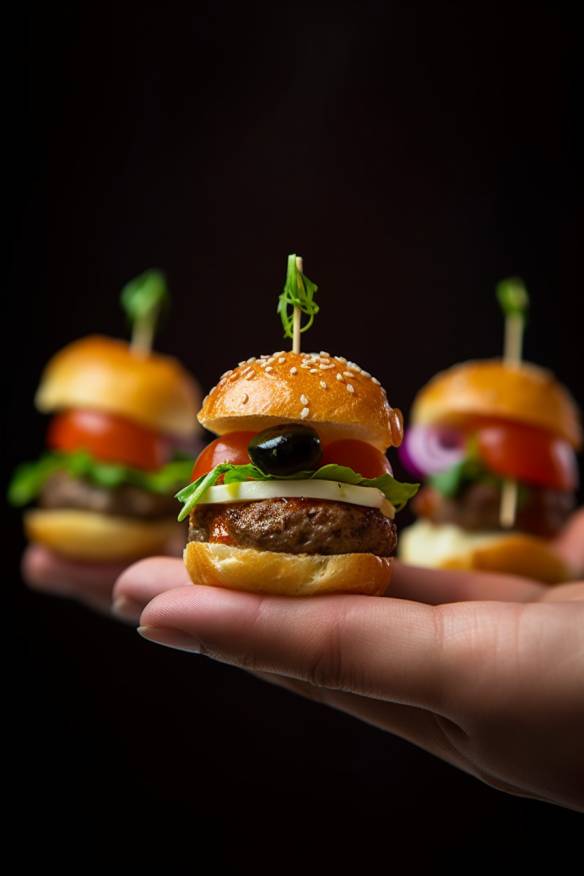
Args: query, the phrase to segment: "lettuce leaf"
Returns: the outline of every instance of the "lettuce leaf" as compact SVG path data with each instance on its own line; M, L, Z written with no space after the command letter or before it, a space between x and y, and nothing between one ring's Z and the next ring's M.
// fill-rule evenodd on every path
M388 474L372 479L364 478L349 467L332 464L323 466L315 471L302 471L286 476L266 474L253 464L241 465L222 463L178 492L175 497L184 504L178 518L179 522L184 520L202 499L206 491L223 475L225 484L250 480L266 481L273 480L285 480L318 479L376 488L380 490L398 511L418 492L419 484L400 483Z
M37 498L49 477L57 471L63 471L76 478L89 481L94 484L107 488L113 488L127 484L155 493L172 494L178 485L186 480L190 476L192 468L192 459L174 459L158 470L150 472L114 463L108 463L97 460L84 450L71 453L50 452L45 454L36 462L20 464L15 471L8 488L8 501L15 506L23 506Z

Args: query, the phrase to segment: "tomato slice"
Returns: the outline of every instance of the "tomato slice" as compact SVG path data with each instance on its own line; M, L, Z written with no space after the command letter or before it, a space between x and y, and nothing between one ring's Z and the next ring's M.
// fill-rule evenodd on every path
M566 491L574 490L577 486L578 474L575 454L568 442L545 431L526 425L504 422L484 426L477 431L478 452L488 468L497 473L538 485Z
M320 465L335 464L349 467L366 478L375 478L387 473L392 474L391 466L386 456L380 451L368 443L352 439L346 439L333 442L324 447L322 460Z
M225 462L235 464L250 464L251 460L248 453L248 446L250 441L256 433L252 432L235 432L221 436L213 441L200 453L195 462L191 479L193 481L212 470L217 465Z
M70 452L77 450L84 450L92 454L96 459L148 470L155 470L164 465L170 458L172 449L170 440L149 429L117 416L95 410L70 410L57 415L52 420L48 430L47 443L50 448Z

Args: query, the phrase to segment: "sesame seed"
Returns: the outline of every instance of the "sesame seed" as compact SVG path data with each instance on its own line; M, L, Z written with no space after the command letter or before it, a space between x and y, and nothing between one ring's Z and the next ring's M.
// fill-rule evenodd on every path
M305 406L309 404L309 400L307 396L303 394L300 396L300 400L301 404Z
M245 360L238 362L238 367L240 367L244 365L245 364L246 364Z
M347 385L346 383L346 388L349 393L354 394L355 390L353 385L349 383Z
M308 369L311 367L308 364L304 363L299 366L303 369Z
M373 377L372 376L372 380L376 385L380 385L380 381L377 378Z
M344 378L342 374L339 372L337 372L336 377L337 380L341 382L344 382Z
M254 372L251 372L244 378L249 381L250 380L254 378Z
M290 372L288 372L292 375L296 375L298 373L298 369L296 367L292 367L291 369L290 367Z
M310 368L309 371L309 373L314 374L314 373L318 373L318 370L315 368Z
M286 359L284 356L282 356L278 358L278 362L281 364L285 363Z
M327 364L322 363L318 366L322 370L327 370L331 368L335 367L333 363Z
M272 355L277 356L283 356L285 353L285 351L277 351Z
M225 373L221 375L221 379L223 380L225 379L233 373L233 371L232 369L225 372Z
M266 372L271 372L273 371L273 367L271 366L267 366L265 369Z
M323 380L320 381L320 386L321 388L326 390L328 387L327 388L327 383Z
M249 398L248 394L246 392L241 399L242 404L246 404Z
M329 358L331 354L325 351L320 351L320 356Z
M308 407L304 407L301 411L300 415L301 419L304 419L308 417L309 413L309 409Z
M356 376L355 372L353 371L343 371L343 375L347 377L352 377Z
M346 364L347 362L346 358L341 356L337 356L336 359L341 362Z
M252 363L256 361L256 357L251 357L247 360L247 364L248 364Z
M369 378L371 378L371 374L369 372L362 370L361 369L361 373L364 377Z

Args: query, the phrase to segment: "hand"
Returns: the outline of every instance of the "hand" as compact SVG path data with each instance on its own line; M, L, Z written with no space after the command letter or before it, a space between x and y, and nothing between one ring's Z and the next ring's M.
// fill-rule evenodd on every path
M113 613L119 620L134 623L139 614L134 606L125 606L122 600L119 605L112 605L112 591L116 581L128 565L128 561L114 564L87 563L64 558L42 546L33 544L28 546L24 553L21 566L23 579L34 590L47 594L75 599L97 612L109 615ZM181 529L176 541L168 545L168 555L180 556L184 543L184 533Z
M237 665L271 682L338 709L398 735L502 791L584 810L584 583L578 582L551 587L513 576L419 569L396 564L388 598L341 595L297 599L236 592L192 585L180 560L150 559L127 569L115 586L116 597L135 607L149 602L141 615L141 633L149 640ZM559 546L575 568L584 566L584 513L578 513Z

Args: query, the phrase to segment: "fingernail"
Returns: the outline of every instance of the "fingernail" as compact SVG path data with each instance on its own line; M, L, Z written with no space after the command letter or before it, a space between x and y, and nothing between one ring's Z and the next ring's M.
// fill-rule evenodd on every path
M111 607L112 613L118 617L124 620L139 621L140 616L143 608L139 603L125 597L121 596L114 601Z
M195 639L188 635L179 631L161 628L146 626L139 626L136 631L144 638L150 641L173 648L193 653L200 653L201 649L200 645Z

